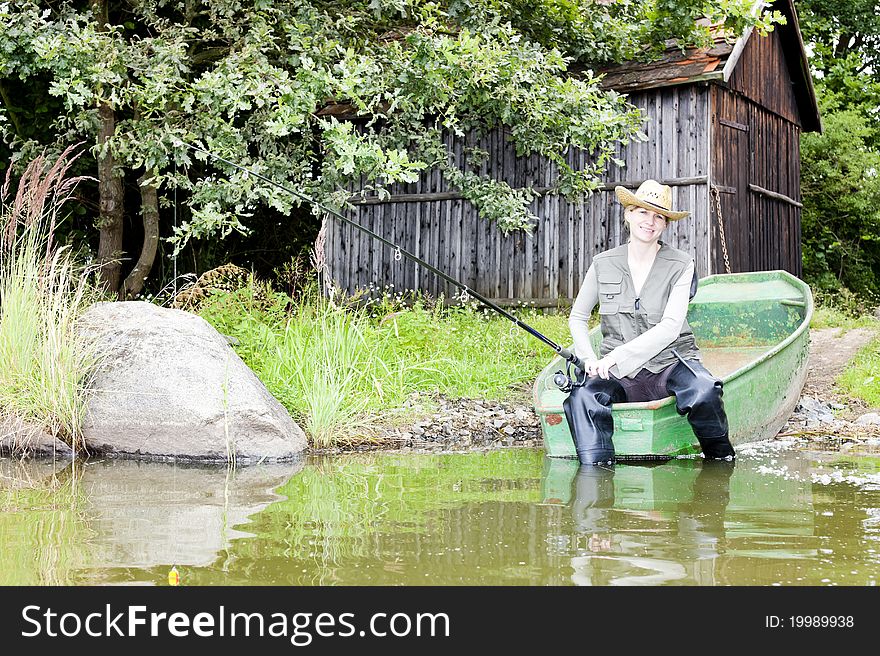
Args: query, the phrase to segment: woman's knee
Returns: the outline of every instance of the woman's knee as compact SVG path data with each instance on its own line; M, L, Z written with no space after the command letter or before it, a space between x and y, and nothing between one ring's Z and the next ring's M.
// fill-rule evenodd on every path
M681 414L702 408L720 408L723 404L723 383L701 366L688 370L679 364L680 370L670 377L667 386L669 393L675 396L678 409Z

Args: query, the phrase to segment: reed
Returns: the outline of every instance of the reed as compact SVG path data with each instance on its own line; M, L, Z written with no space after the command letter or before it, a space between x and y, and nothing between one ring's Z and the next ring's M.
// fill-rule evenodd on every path
M43 155L31 161L20 180L15 196L10 197L11 177L8 172L0 194L0 410L5 415L14 415L55 435L78 449L86 404L85 384L96 358L74 327L82 310L96 298L96 291L89 283L88 270L76 261L69 248L56 244L55 237L61 210L82 177L67 177L70 167L77 157L70 147L51 165Z

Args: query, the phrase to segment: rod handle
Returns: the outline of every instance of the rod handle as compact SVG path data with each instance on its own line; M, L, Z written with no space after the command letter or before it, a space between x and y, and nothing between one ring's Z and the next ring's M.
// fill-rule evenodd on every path
M576 367L582 370L584 369L582 361L572 352L564 348L560 348L558 353L562 358Z

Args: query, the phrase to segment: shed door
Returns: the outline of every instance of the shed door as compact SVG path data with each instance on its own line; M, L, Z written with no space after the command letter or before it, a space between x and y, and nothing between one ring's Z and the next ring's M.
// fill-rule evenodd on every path
M713 198L711 212L712 273L724 273L725 269L722 242L726 240L731 272L752 271L750 254L752 238L747 194L752 147L750 141L751 131L748 122L748 114L745 101L726 90L716 86L713 89L713 131L712 184L719 188L724 239Z
M721 207L728 254L732 272L784 269L796 275L801 275L799 179L799 131L796 125L742 96L720 87L713 89L713 184L720 188ZM711 229L713 272L725 272L720 224L713 204Z

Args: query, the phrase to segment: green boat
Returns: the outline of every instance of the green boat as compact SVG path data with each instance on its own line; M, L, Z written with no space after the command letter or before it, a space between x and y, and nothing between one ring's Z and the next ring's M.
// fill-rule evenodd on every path
M767 439L778 433L798 402L807 372L809 345L809 325L813 311L812 294L807 284L785 271L713 275L702 279L688 310L688 320L703 356L703 365L724 381L724 402L729 422L731 443L736 444ZM657 401L615 404L613 408L615 449L618 456L672 456L699 453L699 446L686 418L677 414L672 396ZM540 374L533 387L533 402L541 423L546 453L552 457L577 457L562 405L566 395L553 382L554 373L565 369L563 360L557 356ZM589 333L597 353L601 336L598 326Z

